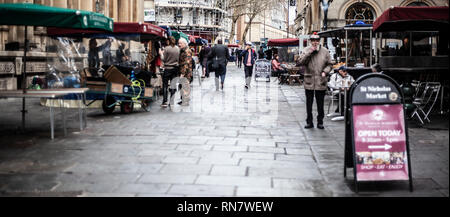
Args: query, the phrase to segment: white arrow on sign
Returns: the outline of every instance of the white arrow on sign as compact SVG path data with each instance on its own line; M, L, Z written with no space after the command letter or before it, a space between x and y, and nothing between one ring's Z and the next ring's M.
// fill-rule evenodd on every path
M388 144L384 144L386 145L382 145L376 146L377 145L368 146L369 149L381 149L385 148L383 149L388 150L391 148L392 148L392 146Z

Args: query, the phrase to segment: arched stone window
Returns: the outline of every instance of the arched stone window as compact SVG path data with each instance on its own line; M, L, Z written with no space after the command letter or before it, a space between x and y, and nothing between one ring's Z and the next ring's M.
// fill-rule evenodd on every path
M429 6L427 3L419 1L414 1L416 2L412 2L407 5L408 6Z
M348 8L345 14L346 25L347 24L352 24L356 22L357 21L362 21L366 23L367 24L372 24L376 17L376 14L374 9L369 4L363 3L355 3Z

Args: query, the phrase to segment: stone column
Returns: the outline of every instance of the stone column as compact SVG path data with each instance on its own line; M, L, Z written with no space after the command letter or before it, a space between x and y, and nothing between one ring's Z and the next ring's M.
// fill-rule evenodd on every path
M0 26L0 51L4 51L5 47L4 48L5 43L7 40L8 35L9 27L5 25L1 25L3 26Z
M112 11L112 13L110 13L110 17L114 19L114 21L119 21L118 13L119 9L119 4L118 0L111 0L110 3L110 11Z
M90 11L94 11L94 6L93 8L94 2L92 1L84 1L79 5L81 6L80 9L83 10Z
M109 6L110 4L110 0L104 0L104 15L108 17L110 17L109 14L110 14L110 10Z
M78 0L69 0L69 8L73 9L77 9L77 10L81 8L81 4L79 3L82 3Z
M66 0L55 0L57 1L53 1L53 5L54 7L67 8L68 5L68 1Z
M136 9L134 13L136 14L136 20L134 21L139 22L144 22L144 0L137 0L136 5Z
M130 1L128 0L119 0L119 6L118 11L119 9L118 17L118 21L121 22L126 22L130 20L129 17L129 13L130 9L129 4L130 6Z
M311 1L311 7L312 17L312 21L311 23L313 24L312 29L312 31L320 31L321 26L320 23L320 18L321 10L319 4L320 4L319 1Z
M128 14L128 18L127 22L134 22L135 20L135 12L136 0L131 0L129 1Z

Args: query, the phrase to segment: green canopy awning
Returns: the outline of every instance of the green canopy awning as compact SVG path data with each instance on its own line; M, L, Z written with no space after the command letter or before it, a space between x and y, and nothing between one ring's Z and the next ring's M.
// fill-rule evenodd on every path
M58 27L84 29L100 29L108 31L113 31L113 20L107 17L102 14L79 10L53 7L28 3L10 3L6 4L0 4L0 25L36 26L49 27ZM26 93L26 82L27 76L26 69L28 44L27 35L27 28L25 28L24 40L25 44L23 63L22 88L24 93ZM25 106L25 98L23 98L22 109L22 129L25 129L25 115L26 111Z
M28 3L10 3L8 4L0 4L0 25L11 25L32 26L55 27L75 28L84 29L100 29L109 31L113 31L113 20L110 18L103 15L103 14L86 11L71 9L53 7Z
M190 39L189 41L189 36L182 32L175 31L171 31L173 37L177 40L182 37L183 39L184 37L189 44Z

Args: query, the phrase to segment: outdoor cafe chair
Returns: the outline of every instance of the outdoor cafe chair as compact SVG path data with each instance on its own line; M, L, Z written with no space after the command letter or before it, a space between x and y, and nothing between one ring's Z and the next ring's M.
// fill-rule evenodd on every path
M330 100L328 106L327 113L327 117L331 117L334 116L335 113L330 113L330 109L331 107L334 108L334 102L339 103L339 90L334 90L329 87L328 86L326 93L326 95L330 97Z
M412 119L415 115L418 118L421 123L421 124L425 124L423 120L429 121L427 122L431 123L429 116L432 110L438 99L439 93L440 93L441 85L439 82L423 82L425 83L420 83L418 87L420 92L417 93L414 99L413 104L415 108L411 116ZM424 87L422 92L421 86L422 87Z

